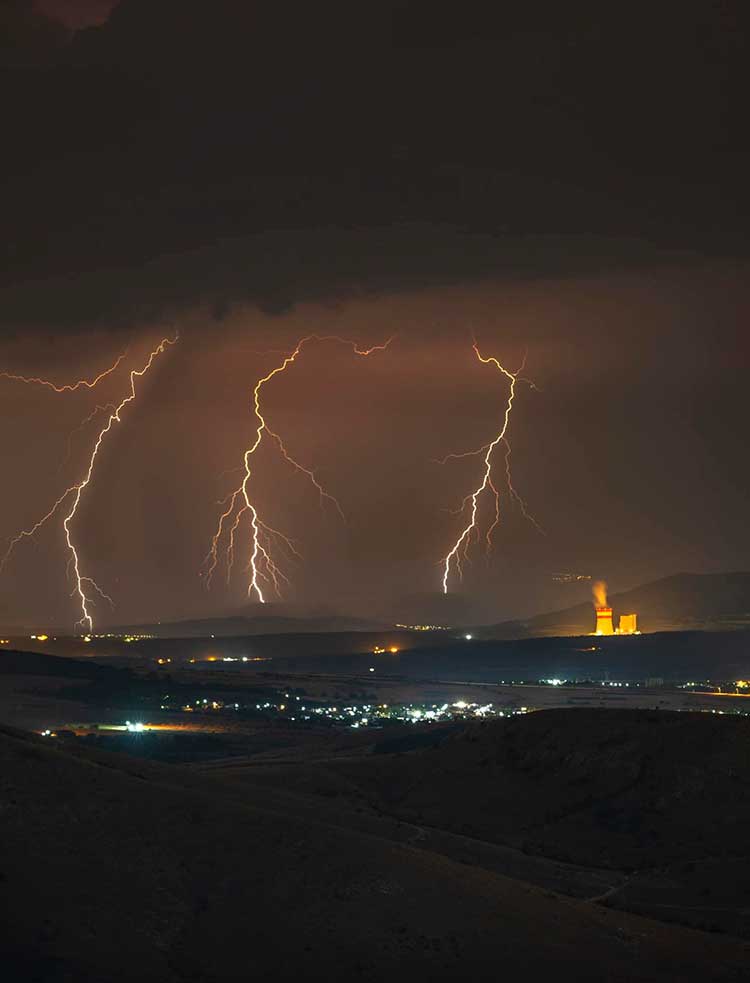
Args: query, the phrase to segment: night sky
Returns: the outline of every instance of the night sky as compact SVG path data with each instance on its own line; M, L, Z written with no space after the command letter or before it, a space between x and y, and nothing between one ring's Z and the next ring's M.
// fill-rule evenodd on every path
M192 2L188 0L8 0L0 5L3 152L0 161L0 370L67 382L95 375L128 348L124 366L94 390L62 395L0 378L0 538L33 524L84 468L96 427L68 436L94 407L125 395L128 373L164 335L180 330L180 342L160 359L104 447L74 526L85 567L118 603L96 609L100 624L236 612L245 605L242 561L229 588L219 575L208 594L199 575L222 499L232 488L252 434L249 398L254 381L303 335L334 333L370 346L397 335L388 351L361 360L336 344L314 346L263 392L270 425L341 502L345 522L268 446L255 461L254 498L267 521L294 536L304 561L288 568L294 607L409 618L498 620L580 600L550 577L567 569L605 577L616 590L679 571L746 570L750 564L748 523L748 181L750 148L743 93L748 87L748 10L742 2L620 3L361 2ZM450 511L479 483L482 462L473 458L438 466L433 459L478 447L497 434L508 386L470 350L474 334L483 352L516 369L523 358L537 391L521 384L510 427L514 483L547 534L542 536L506 501L492 559L474 546L460 596L440 604L440 562L463 525ZM0 580L0 624L70 625L75 619L59 520L16 552Z

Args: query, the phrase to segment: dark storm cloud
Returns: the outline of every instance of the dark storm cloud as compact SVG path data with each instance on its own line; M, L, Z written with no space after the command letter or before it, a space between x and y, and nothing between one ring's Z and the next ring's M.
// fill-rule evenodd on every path
M282 315L304 301L328 302L472 281L509 282L661 267L698 263L698 256L652 248L639 241L601 237L527 236L522 238L463 232L446 226L413 225L355 230L288 231L227 240L187 253L161 257L141 266L45 280L42 290L37 283L20 284L0 292L4 331L8 336L30 328L81 331L97 326L119 331L164 318L181 318L197 305L220 322L237 306L255 303L264 313Z
M33 6L35 11L54 21L58 22L70 29L75 30L104 24L119 0L33 0Z
M622 268L677 249L711 256L744 252L748 144L740 93L747 74L743 4L687 3L663 6L535 3L502 7L478 0L466 4L409 2L298 4L123 0L103 26L81 32L53 53L44 70L5 70L3 90L14 94L4 119L3 243L0 279L2 320L58 323L107 317L134 318L158 308L208 300L220 312L235 302L254 298L267 310L284 311L297 300L355 289L486 276L491 272L543 275ZM45 296L22 285L49 281Z
M46 61L54 51L66 43L69 38L69 32L61 25L42 16L25 0L4 0L0 5L0 70L4 67L13 67L18 68ZM5 76L6 83L12 80L23 85L20 76Z

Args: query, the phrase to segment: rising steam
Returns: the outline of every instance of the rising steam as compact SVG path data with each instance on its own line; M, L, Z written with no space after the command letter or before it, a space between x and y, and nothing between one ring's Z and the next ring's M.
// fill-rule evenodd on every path
M592 591L594 598L594 602L597 607L607 607L607 581L599 580L592 583Z

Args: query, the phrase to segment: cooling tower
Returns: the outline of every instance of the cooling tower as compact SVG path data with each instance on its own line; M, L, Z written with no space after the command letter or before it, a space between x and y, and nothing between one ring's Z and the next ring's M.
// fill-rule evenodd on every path
M595 634L600 635L613 635L614 631L612 617L612 608L607 606L601 606L597 605L595 608L596 612L596 625Z
M631 614L621 614L619 620L618 634L637 634L637 615L633 613Z

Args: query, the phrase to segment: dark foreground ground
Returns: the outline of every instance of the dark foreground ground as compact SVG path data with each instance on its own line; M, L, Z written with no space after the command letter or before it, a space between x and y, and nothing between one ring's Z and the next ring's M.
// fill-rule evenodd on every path
M0 897L6 978L48 981L162 980L166 981L455 979L702 980L750 980L746 925L747 852L742 833L750 816L749 727L744 718L576 710L544 712L447 735L438 746L406 753L373 752L360 747L327 758L287 749L198 766L172 766L43 739L5 727L0 733ZM687 903L685 884L705 907L731 908L734 921L715 922L704 912L692 922L711 932L656 920L657 904ZM621 908L643 909L648 919Z

